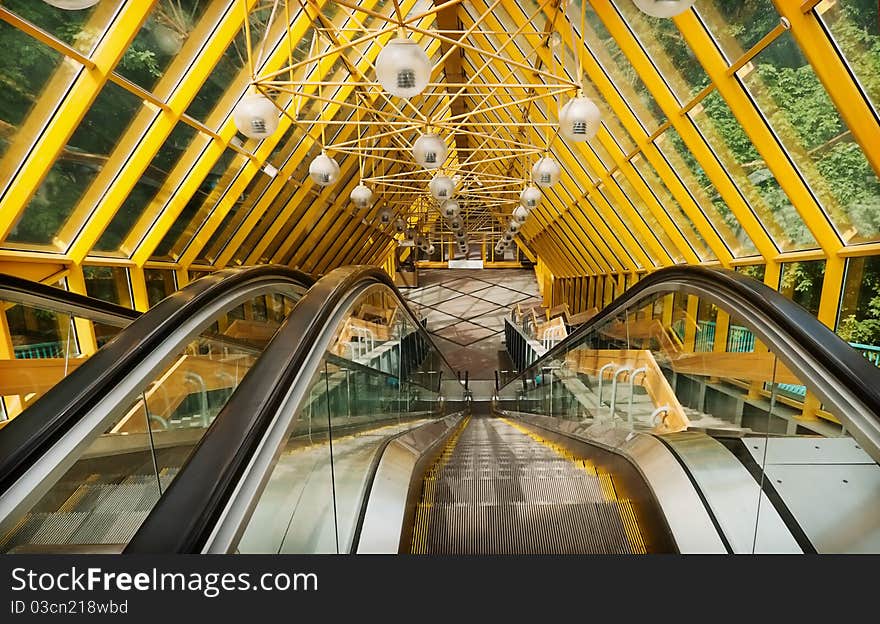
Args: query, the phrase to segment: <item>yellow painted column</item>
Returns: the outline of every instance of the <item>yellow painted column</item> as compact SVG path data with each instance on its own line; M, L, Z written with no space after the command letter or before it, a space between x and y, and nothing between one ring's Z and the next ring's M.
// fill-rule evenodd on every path
M98 349L96 336L92 322L85 319L75 317L74 321L80 352L84 355L90 355L95 353ZM87 295L82 265L73 265L67 277L69 290L78 294Z
M148 297L144 271L143 267L135 266L129 268L129 274L130 278L134 309L141 312L146 312L149 308L149 301Z

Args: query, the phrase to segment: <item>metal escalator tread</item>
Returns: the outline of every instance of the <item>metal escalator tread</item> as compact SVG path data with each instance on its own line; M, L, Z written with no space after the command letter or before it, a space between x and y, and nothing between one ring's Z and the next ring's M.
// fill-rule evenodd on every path
M437 461L427 472L416 511L410 552L418 554L636 554L645 552L645 546L630 501L618 499L611 474L597 471L590 462L572 455L560 447L505 419L478 417L469 420L450 438Z

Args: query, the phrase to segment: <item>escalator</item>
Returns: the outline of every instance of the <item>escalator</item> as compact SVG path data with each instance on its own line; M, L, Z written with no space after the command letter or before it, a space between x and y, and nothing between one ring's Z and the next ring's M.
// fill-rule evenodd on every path
M549 351L509 318L506 344L520 371L498 387L491 401L475 401L383 272L359 266L336 270L311 285L308 278L274 266L223 272L164 301L132 323L0 431L0 549L7 552L400 553L427 554L878 552L880 543L880 372L795 304L746 278L724 271L676 267L649 275ZM714 306L713 342L705 335L700 303ZM269 303L240 307L266 294L285 298L272 317ZM810 505L810 486L837 507Z

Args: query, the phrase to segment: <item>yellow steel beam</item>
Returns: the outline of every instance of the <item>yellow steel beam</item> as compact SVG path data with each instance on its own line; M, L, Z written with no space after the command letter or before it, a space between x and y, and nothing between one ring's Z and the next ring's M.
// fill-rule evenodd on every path
M790 31L852 133L854 138L873 167L876 173L880 174L880 127L870 105L865 98L841 56L821 25L815 11L804 11L798 2L783 0L773 0L776 9L790 24Z
M90 252L146 170L210 74L210 70L219 59L240 28L243 16L226 0L216 0L207 10L180 52L154 88L154 92L166 105L157 111L146 106L139 112L115 146L105 166L79 200L72 214L57 237L63 242L71 242L68 253L80 263ZM160 191L144 209L140 222L151 220L166 195ZM173 168L164 185L176 185L188 168L184 165ZM250 6L257 0L245 0ZM123 246L123 251L128 254L131 250ZM235 0L236 7L242 0Z
M717 190L762 255L769 260L778 253L778 249L745 201L730 177L703 138L689 120L682 115L682 109L671 90L639 44L631 34L620 16L608 0L595 0L593 8L650 93ZM590 62L585 62L584 68L595 83L596 69ZM675 184L671 177L662 177L671 190ZM597 82L597 86L602 86L602 82Z
M728 63L715 45L712 38L694 12L690 11L676 18L676 22L686 40L741 126L789 199L820 246L829 255L835 253L842 245L842 241L821 209L812 193L773 134L765 119L739 81L728 73ZM610 11L603 11L603 17Z
M83 67L55 113L23 163L12 178L0 201L0 240L4 240L18 220L49 170L47 163L55 161L105 83L109 74L120 60L151 10L156 0L144 0L140 2L129 2L120 8L91 57L94 67ZM47 93L48 98L56 98L56 93Z

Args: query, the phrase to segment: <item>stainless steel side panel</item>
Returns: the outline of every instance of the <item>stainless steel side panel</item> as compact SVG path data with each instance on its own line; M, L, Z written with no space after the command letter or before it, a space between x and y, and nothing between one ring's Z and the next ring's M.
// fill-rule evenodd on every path
M802 550L778 513L755 479L735 456L716 440L702 433L694 432L683 432L663 436L687 467L713 512L734 553L802 553Z
M655 496L678 548L682 554L710 553L728 553L706 509L688 476L671 452L658 440L651 435L630 431L600 423L592 425L574 421L565 421L543 416L520 413L510 413L510 415L547 429L560 432L620 455L629 460L638 470Z
M407 498L413 472L419 459L460 422L463 414L454 414L432 423L420 427L394 440L386 447L379 464L369 496L357 550L358 554L395 554L399 552L401 533L406 513Z

